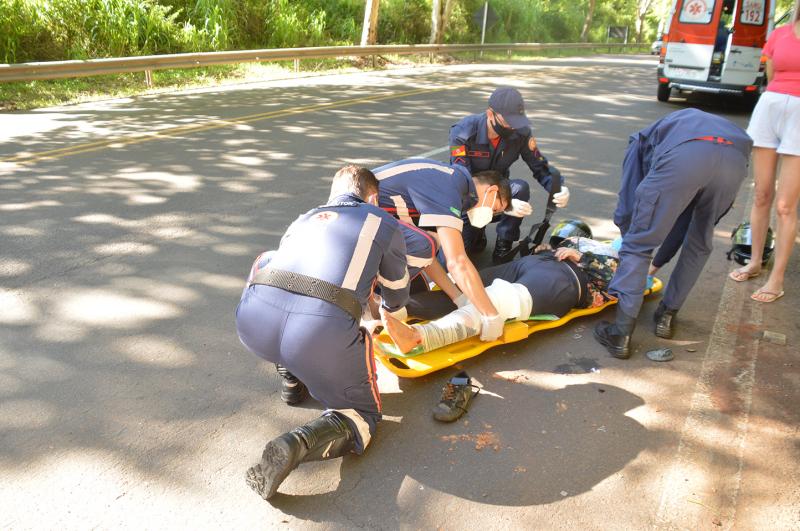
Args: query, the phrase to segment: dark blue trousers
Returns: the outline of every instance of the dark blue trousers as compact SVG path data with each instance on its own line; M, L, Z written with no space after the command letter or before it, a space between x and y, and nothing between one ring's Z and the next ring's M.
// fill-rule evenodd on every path
M332 304L318 299L295 294L274 287L255 285L245 289L236 311L237 331L242 342L248 349L263 359L284 366L307 386L311 395L327 409L341 410L355 410L369 428L369 437L364 437L358 423L351 423L358 438L356 452L361 453L381 418L381 406L377 383L377 377L370 336L343 310Z
M619 298L619 310L632 317L637 316L641 308L648 270L653 250L663 243L675 226L688 223L679 258L664 292L663 303L670 309L680 310L699 276L711 252L715 224L730 208L747 173L748 159L732 146L703 141L690 141L676 147L653 162L651 169L636 189L633 212L628 229L623 235L619 267L609 287L610 293ZM629 149L634 149L638 146L633 143ZM686 210L694 202L694 209Z

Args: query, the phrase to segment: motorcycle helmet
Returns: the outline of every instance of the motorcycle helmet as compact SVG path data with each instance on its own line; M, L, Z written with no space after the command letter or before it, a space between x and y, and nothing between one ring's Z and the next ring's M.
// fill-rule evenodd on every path
M551 247L556 248L565 239L569 237L575 236L587 238L592 238L592 232L589 226L584 221L577 219L568 219L560 222L553 227L549 241Z
M728 253L729 259L733 259L738 263L742 265L746 265L750 262L752 247L752 236L750 223L746 222L741 224L733 230L731 237L732 243L731 249ZM762 261L762 266L765 266L771 258L775 245L774 236L772 229L768 227L766 238Z

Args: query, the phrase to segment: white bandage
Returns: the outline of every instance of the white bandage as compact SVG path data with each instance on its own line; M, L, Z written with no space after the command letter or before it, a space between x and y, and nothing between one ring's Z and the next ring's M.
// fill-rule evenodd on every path
M495 279L491 285L486 288L486 292L495 307L504 320L512 319L521 320L526 319L530 316L532 309L532 299L530 294L526 287L520 284L514 283L513 284L501 279Z
M427 352L465 339L480 334L482 325L481 320L482 316L473 304L468 304L435 321L420 325L412 325L420 332L423 350ZM513 284L497 278L486 290L492 303L498 311L503 323L507 319L525 320L530 316L532 309L532 297L525 286L518 284Z

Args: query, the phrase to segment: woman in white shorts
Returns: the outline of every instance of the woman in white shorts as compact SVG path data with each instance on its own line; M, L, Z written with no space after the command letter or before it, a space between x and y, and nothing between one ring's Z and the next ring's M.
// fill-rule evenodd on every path
M777 197L777 237L774 263L767 282L752 294L751 298L760 302L773 302L784 294L784 276L797 232L797 209L800 196L800 0L796 0L791 23L773 30L762 52L767 58L767 76L769 83L753 112L747 132L754 140L753 158L755 183L755 196L750 218L752 234L751 259L747 265L731 272L730 276L733 280L741 282L760 275L763 253L773 200ZM777 194L775 184L779 158L781 170L777 176Z

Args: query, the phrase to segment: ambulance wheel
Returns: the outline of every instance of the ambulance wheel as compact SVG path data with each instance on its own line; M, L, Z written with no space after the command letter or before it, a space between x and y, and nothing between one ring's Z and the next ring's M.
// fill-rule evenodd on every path
M758 102L760 95L760 93L756 91L752 92L747 92L743 93L744 103L745 107L752 110Z
M659 83L657 93L657 100L663 102L667 102L669 99L671 91L669 84Z

